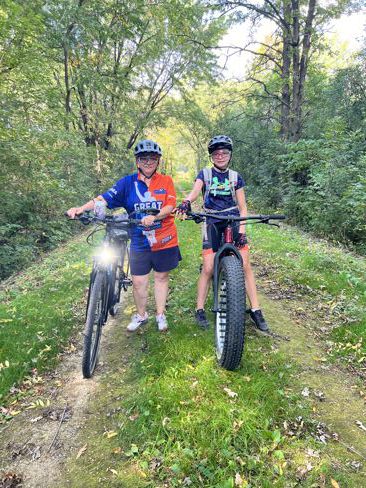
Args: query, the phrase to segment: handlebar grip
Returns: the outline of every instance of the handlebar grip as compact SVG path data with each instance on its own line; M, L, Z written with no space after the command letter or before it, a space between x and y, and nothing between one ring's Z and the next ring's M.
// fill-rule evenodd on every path
M278 214L274 214L276 215L267 215L268 219L273 220L282 220L286 219L286 216L284 215Z

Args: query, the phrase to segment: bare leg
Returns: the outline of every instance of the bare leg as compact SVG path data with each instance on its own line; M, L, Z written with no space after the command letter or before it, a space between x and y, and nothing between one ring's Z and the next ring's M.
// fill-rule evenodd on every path
M207 297L211 279L213 274L214 253L203 254L203 266L198 282L197 306L197 310L204 309L205 304Z
M137 311L140 316L144 316L146 312L148 296L149 274L140 276L132 275L133 289L133 295Z
M244 249L240 251L243 259L245 278L246 292L250 302L252 309L258 309L260 308L258 300L255 279L253 271L251 267L249 256L249 249Z
M157 315L163 314L165 311L166 303L168 294L169 282L169 272L154 272L154 289L156 305L156 309Z

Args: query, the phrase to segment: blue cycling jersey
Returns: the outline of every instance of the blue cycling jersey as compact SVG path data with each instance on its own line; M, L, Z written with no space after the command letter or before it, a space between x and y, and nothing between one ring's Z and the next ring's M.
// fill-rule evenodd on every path
M168 205L176 206L176 197L173 183L171 177L157 173L151 178L149 187L139 178L139 174L135 173L127 176L117 181L114 186L102 195L110 209L121 207L125 208L129 216L138 219L145 217L147 209L160 209ZM149 250L156 251L171 247L178 246L177 233L173 215L165 218L166 219L156 221L151 227L137 226L133 226L130 231L131 243L131 249L135 251L145 251Z

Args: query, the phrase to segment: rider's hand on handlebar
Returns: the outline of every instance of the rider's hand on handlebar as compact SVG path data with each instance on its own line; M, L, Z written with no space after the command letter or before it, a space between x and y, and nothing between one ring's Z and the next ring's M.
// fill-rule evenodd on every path
M185 220L187 216L186 217L187 212L191 211L191 202L188 200L184 200L179 206L174 209L174 211L176 215L177 218L181 220Z
M240 233L239 233L235 241L235 246L239 249L241 249L245 247L248 243L247 237L246 234Z
M83 211L81 207L73 207L68 210L67 211L66 213L70 219L76 219L74 218L78 215L80 215L84 212Z
M141 219L141 224L146 227L148 227L152 225L155 222L156 218L154 215L148 215Z

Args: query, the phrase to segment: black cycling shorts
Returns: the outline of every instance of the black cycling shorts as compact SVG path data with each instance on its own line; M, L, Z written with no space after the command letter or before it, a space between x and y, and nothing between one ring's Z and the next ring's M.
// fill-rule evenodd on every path
M178 266L179 262L182 259L178 245L173 247L156 251L131 251L130 256L130 261L131 275L140 276L148 274L152 269L157 272L165 272L170 271Z

